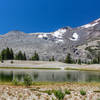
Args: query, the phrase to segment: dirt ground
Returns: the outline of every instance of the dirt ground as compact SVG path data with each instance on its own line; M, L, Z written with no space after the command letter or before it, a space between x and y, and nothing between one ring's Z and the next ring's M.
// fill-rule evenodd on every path
M14 60L12 64L10 60L7 61L3 61L5 62L3 63L0 62L0 67L22 67L37 68L61 68L61 70L65 70L63 69L68 68L81 69L96 70L100 70L100 64L94 64L88 65L84 64L80 65L76 64L67 64L60 62L54 61L56 62L42 61L19 61L15 60L17 61Z

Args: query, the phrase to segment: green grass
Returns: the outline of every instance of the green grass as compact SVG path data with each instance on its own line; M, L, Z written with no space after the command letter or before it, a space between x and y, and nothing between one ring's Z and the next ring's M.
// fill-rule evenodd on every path
M46 90L45 93L49 94L47 95L52 95L52 91L51 90Z
M30 67L0 67L0 69L33 69L46 70L60 70L60 68L42 68Z
M65 70L72 70L85 71L96 71L100 72L100 70L92 69L80 68L65 68Z
M63 85L71 84L74 85L72 84L77 85L81 85L79 86L84 85L89 85L96 86L100 87L100 83L98 82L32 82L32 85L35 86L49 85L60 85L64 86ZM1 82L0 80L0 85L9 85L13 86L16 85L12 82L14 81L10 82L3 82L5 81ZM19 81L18 82L17 86L24 86L24 83ZM95 91L94 90L94 92L95 92Z
M86 95L86 91L82 90L80 90L80 94L82 95Z
M67 95L71 94L70 90L65 90L65 94L69 94Z
M54 94L58 99L59 100L63 100L65 95L61 90L54 90Z

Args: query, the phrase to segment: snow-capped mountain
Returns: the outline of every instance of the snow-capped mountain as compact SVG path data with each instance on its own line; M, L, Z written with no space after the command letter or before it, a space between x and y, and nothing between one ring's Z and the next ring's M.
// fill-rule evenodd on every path
M100 23L100 18L88 24L81 26L83 28L88 28L93 27Z
M86 59L87 57L87 55L91 55L89 51L86 50L86 48L90 46L95 48L98 49L97 47L99 47L98 44L100 40L100 18L90 23L79 27L73 28L69 27L65 27L57 30L53 32L47 33L40 33L42 32L34 33L28 33L28 34L23 32L17 31L11 31L6 34L2 35L0 35L0 51L4 48L6 47L13 48L15 52L18 52L20 50L25 51L27 55L27 57L29 57L33 54L35 50L39 53L41 60L47 60L52 56L54 56L56 60L62 60L66 57L67 53L71 53L72 57L76 59L80 58Z
M37 38L49 40L54 40L56 43L63 42L63 36L66 31L66 29L62 29L64 28L60 29L54 32L48 33L31 33L29 34L34 36L34 34Z

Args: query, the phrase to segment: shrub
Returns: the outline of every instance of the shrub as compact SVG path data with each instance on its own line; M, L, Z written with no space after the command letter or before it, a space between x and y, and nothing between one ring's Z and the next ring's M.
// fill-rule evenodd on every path
M56 100L53 98L52 96L52 100Z
M48 90L46 91L45 91L48 95L52 95L52 91Z
M12 64L15 62L11 61L11 65Z
M11 82L15 85L18 85L18 80L15 79Z
M69 90L65 90L65 94L71 94L71 92Z
M32 79L30 75L25 75L24 80L24 85L28 86L32 85Z
M82 95L86 95L86 91L82 90L80 90L80 94Z
M58 99L59 100L63 100L63 99L65 95L61 90L56 90L55 89L54 94Z
M4 63L3 59L2 61L1 59L1 63Z

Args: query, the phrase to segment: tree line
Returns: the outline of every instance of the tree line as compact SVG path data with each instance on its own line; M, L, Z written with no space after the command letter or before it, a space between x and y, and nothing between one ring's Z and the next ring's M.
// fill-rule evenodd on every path
M4 49L3 49L0 54L0 60L27 60L27 58L25 52L20 51L17 53L15 55L12 48L8 48L8 47ZM90 64L100 64L100 56L97 57L90 61L86 61L84 62L80 59L72 59L71 55L72 54L68 53L64 61L63 60L64 63L73 64L83 64L81 63ZM39 55L36 51L32 54L34 55L29 59L35 61L39 61L40 59ZM51 61L55 61L55 57L53 56L48 60Z
M12 48L8 48L8 47L4 49L3 49L0 54L0 60L27 60L27 59L25 51L24 54L21 50L17 53L16 54L14 53ZM33 55L29 60L38 61L40 60L39 54L35 51ZM55 61L55 59L53 55L49 60L50 61Z
M7 48L2 50L0 54L0 60L27 60L27 58L25 52L24 53L21 51L17 52L19 53L14 54L12 47L11 49L7 47ZM39 60L39 56L37 52L35 51L33 55L30 59L31 60L37 60L38 61Z
M100 53L95 57L90 60L91 61L86 60L84 61L80 59L72 59L71 54L69 52L66 57L64 62L66 63L73 64L100 64Z

